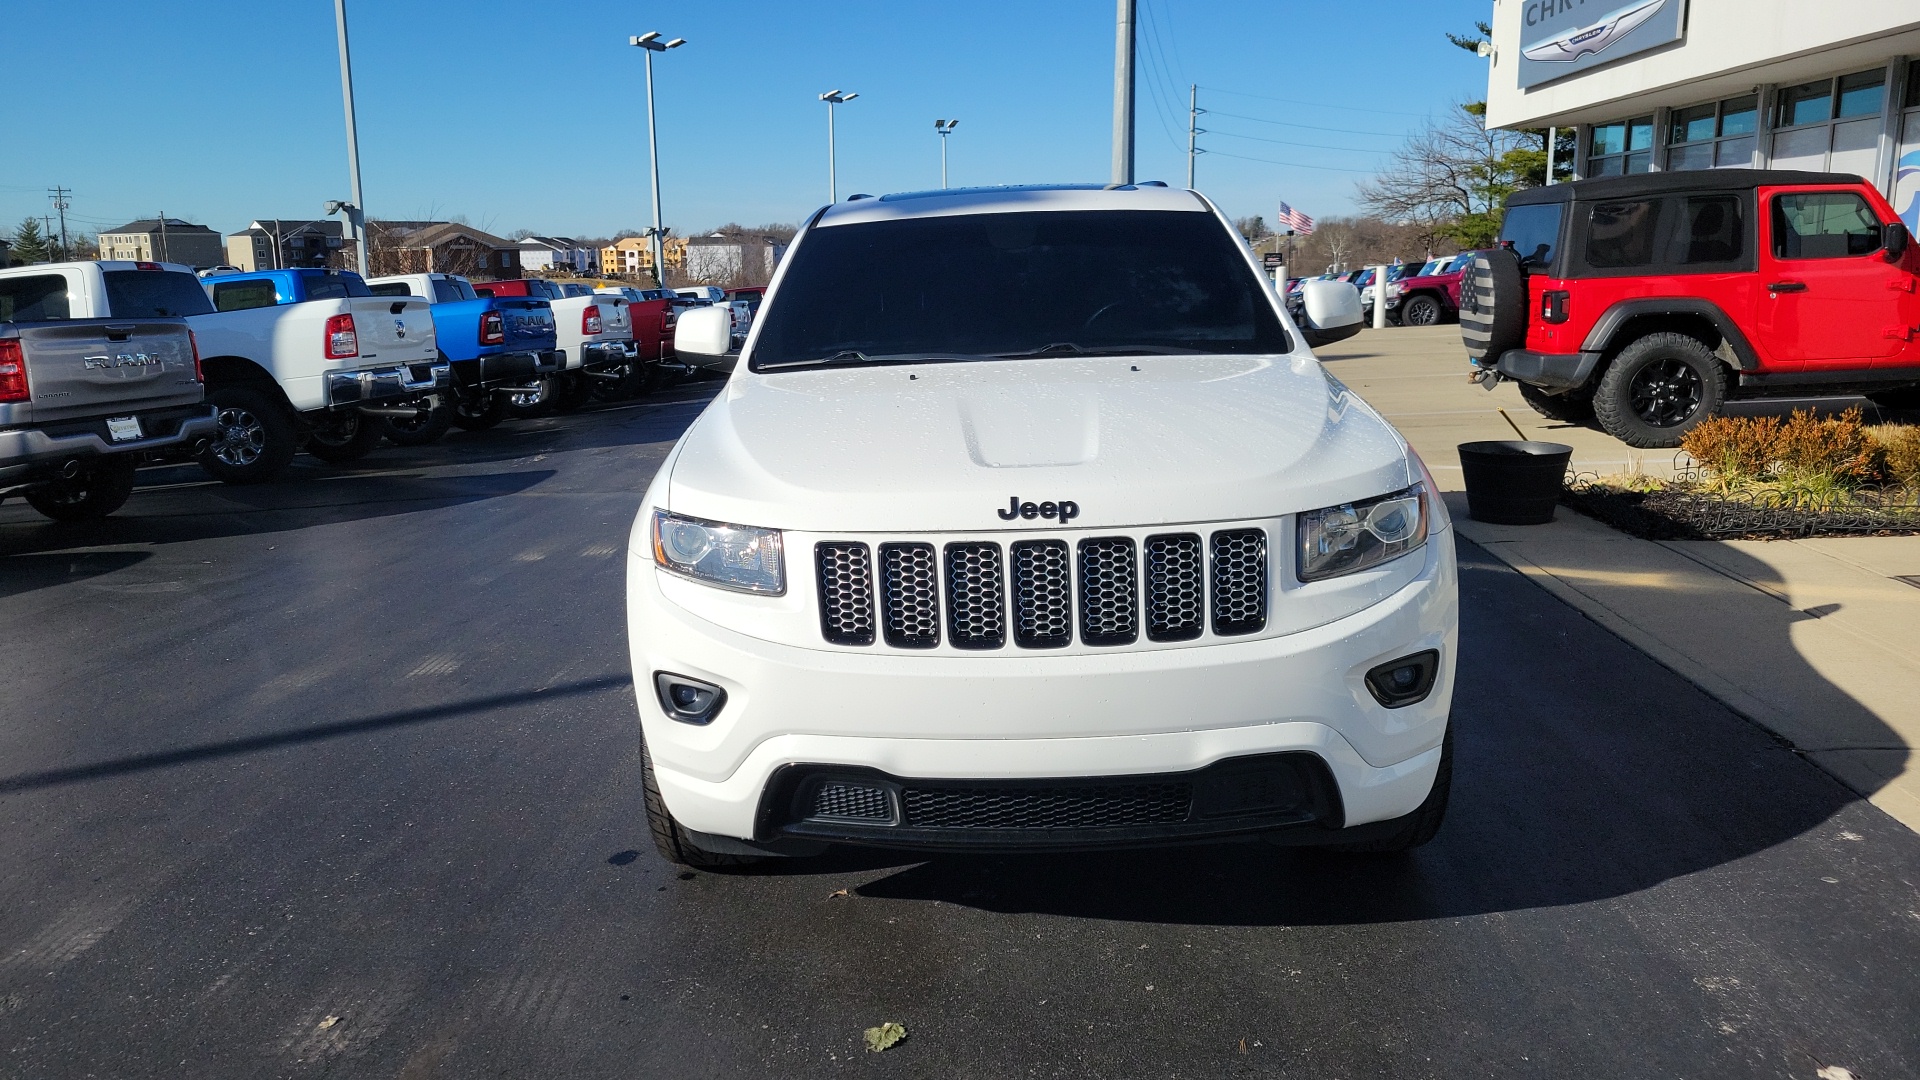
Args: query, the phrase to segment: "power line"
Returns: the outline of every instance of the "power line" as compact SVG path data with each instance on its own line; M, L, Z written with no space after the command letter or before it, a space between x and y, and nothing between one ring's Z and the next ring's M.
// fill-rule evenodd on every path
M1373 174L1378 170L1334 167L1282 161L1255 157L1217 150L1210 150L1208 155L1233 158L1248 161L1288 167L1311 169L1321 171L1334 171L1359 174Z
M1383 110L1339 105L1236 91L1202 84L1201 88L1214 92L1249 98L1322 108L1390 115L1431 118L1431 113L1419 113L1395 110Z
M1309 125L1277 120L1249 115L1210 110L1211 114L1279 126L1346 134L1363 135L1402 139L1410 137L1407 132L1394 133Z
M1282 145L1371 154L1389 154L1394 151L1380 149L1344 147L1273 139L1223 131L1216 129L1206 129L1207 134Z

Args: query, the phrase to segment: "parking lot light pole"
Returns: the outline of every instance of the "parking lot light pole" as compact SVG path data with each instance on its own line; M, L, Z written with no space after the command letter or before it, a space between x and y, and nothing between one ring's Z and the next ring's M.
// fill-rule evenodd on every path
M820 99L828 104L829 126L829 163L830 203L837 203L837 185L834 106L858 98L858 93L845 93L836 89L819 95Z
M645 34L630 37L630 45L645 49L648 117L651 165L653 225L650 235L650 247L654 273L658 285L665 288L664 255L662 236L662 217L656 131L653 68L652 55L686 44L686 39L678 38L663 42L659 41L660 31L651 31Z
M364 202L361 187L361 173L358 159L357 138L345 0L335 0L336 21L344 104L351 191L351 205L353 209L347 219L348 227L354 231L358 273L363 279L368 275L367 240L364 227Z
M958 123L957 119L946 120L936 119L935 124L936 130L941 138L941 185L942 189L948 188L947 147L947 137Z

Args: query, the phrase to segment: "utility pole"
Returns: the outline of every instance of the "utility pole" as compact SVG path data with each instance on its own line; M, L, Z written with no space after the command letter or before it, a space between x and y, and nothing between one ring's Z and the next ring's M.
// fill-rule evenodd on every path
M352 85L348 30L346 17L345 0L335 0L336 22L344 105L352 204L346 216L347 225L354 233L358 273L364 278L368 275L367 237L364 226L365 212L358 155L354 97Z
M829 161L830 203L837 203L837 176L834 115L836 105L850 101L858 97L858 93L845 93L837 89L819 95L820 100L828 104L829 126Z
M1134 183L1134 122L1135 86L1134 65L1136 22L1136 0L1117 0L1116 44L1111 181L1113 185L1128 185Z
M167 231L167 219L163 209L159 213L159 221L161 244L161 251L160 258L155 261L164 262L170 261L167 257L169 251Z
M53 204L59 215L60 224L59 228L60 244L63 260L70 254L65 216L65 211L69 208L70 204L67 198L71 193L71 189L66 189L62 185L48 190Z
M1187 153L1187 189L1193 189L1195 185L1195 158L1200 151L1196 145L1197 135L1204 132L1197 128L1197 117L1202 111L1197 108L1197 84L1190 84L1189 135Z
M947 137L959 121L955 119L950 120L936 119L935 124L936 129L941 139L941 186L943 190L949 186L948 181Z
M664 246L655 116L653 66L653 54L684 45L685 39L678 38L663 42L657 40L662 35L657 30L630 37L630 45L642 48L645 52L650 153L651 159L653 227L650 233L650 252L657 284L665 288Z

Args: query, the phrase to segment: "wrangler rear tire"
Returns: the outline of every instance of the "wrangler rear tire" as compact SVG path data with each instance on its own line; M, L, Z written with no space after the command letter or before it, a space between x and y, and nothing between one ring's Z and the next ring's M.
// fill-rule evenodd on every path
M1600 380L1593 399L1595 415L1602 429L1632 447L1654 449L1678 447L1687 432L1723 409L1726 393L1726 367L1700 340L1680 333L1661 332L1636 339L1618 353Z
M1540 388L1524 383L1519 383L1519 391L1522 398L1535 412L1548 419L1566 423L1583 425L1593 423L1595 416L1591 390L1575 390L1560 394L1550 394Z

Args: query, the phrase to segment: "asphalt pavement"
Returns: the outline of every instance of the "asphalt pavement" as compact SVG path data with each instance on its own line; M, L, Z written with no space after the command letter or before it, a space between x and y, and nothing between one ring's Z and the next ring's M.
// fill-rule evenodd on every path
M654 856L641 813L638 734L624 642L622 585L627 532L647 480L713 390L710 383L646 401L505 426L335 469L305 457L278 483L248 489L209 483L192 467L148 471L128 507L96 526L52 525L15 500L0 513L0 1077L702 1077L866 1075L929 1077L1841 1077L1920 1076L1920 840L1759 729L1465 541L1453 808L1436 842L1407 857L1356 857L1247 845L1103 855L915 858L858 849L741 873L685 873ZM881 1055L865 1051L861 1031L886 1020L906 1025L907 1039Z

